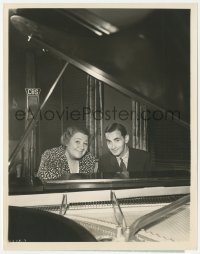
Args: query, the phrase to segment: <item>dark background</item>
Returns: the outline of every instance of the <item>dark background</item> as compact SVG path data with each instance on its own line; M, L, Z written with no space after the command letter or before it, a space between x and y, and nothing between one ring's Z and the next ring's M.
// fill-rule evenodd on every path
M11 10L10 15L17 13L48 27L62 33L62 37L56 37L51 39L58 42L58 47L80 59L84 60L101 69L115 78L119 84L133 92L137 92L155 104L167 110L176 110L180 112L181 117L186 123L190 123L190 10L177 9L153 10L144 15L138 9L138 19L131 24L131 16L127 25L121 25L119 32L106 36L98 37L55 9L33 10L20 9L22 10ZM42 102L64 64L62 60L56 58L27 42L26 36L19 33L10 22L9 29L9 128L10 154L25 131L25 122L16 120L15 116L16 110L25 109L26 101L25 87L29 87L26 81L26 68L27 54L32 54L35 62L35 80L37 88L41 88L40 101ZM189 170L190 158L190 131L174 121L149 121L148 126L148 137L149 149L158 169L167 167ZM53 94L43 110L59 110L68 107L73 110L82 110L86 102L86 73L70 65L59 82ZM44 120L40 121L39 128L38 163L41 155L45 149L59 145L61 132L65 126L71 124L71 120L66 121L55 118L50 121ZM105 86L104 93L104 108L111 108L115 105L120 108L129 110L131 103L128 98L109 86ZM132 123L127 120L124 124L130 131ZM78 124L85 125L85 121L79 121ZM104 120L104 127L109 123ZM59 40L63 37L67 40Z

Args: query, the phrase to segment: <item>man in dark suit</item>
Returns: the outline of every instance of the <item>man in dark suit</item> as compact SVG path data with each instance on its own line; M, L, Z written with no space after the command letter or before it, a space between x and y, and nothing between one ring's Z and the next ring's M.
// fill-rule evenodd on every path
M129 137L126 128L122 125L118 123L114 123L110 125L105 129L105 136L107 144L109 151L109 153L103 155L99 160L98 172L105 178L120 178L145 177L150 169L151 167L151 162L149 153L142 150L135 149L128 147Z

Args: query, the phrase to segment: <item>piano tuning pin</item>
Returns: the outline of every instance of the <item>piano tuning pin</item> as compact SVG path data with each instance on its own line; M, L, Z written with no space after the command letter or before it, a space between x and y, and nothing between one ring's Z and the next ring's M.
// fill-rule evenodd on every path
M42 51L45 53L49 52L48 51L47 49L43 48L42 47Z
M32 34L31 34L29 35L28 36L27 42L28 41L29 42L31 40L32 36Z

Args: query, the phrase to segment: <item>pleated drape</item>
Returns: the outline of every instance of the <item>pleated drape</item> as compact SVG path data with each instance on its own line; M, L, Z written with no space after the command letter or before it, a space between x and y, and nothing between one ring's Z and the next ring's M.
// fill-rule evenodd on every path
M147 129L146 110L147 110L146 105L140 103L132 100L132 113L133 111L132 118L132 147L138 149L140 149L146 151L148 150L147 137Z
M103 145L103 92L103 83L100 81L89 75L87 75L87 90L86 105L87 109L91 113L86 115L86 126L89 131L91 136L91 140L89 148L89 151L97 158L102 155Z
M97 158L102 155L103 149L103 140L104 136L103 123L104 101L103 103L103 90L104 84L100 81L89 75L87 75L87 89L86 106L90 114L86 114L86 126L89 131L91 136L91 140L89 148L89 151ZM146 113L147 107L143 104L130 99L131 100L132 110L131 131L130 135L132 135L132 144L130 144L133 148L140 149L148 152L148 143L147 126Z

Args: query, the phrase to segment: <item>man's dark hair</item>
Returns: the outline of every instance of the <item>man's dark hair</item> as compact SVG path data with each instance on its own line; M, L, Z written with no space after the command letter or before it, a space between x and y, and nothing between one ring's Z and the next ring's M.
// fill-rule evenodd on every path
M115 123L111 123L113 124L109 124L106 128L104 133L112 132L116 130L120 131L122 136L125 137L127 135L127 131L125 127L126 126L121 125L123 124Z

